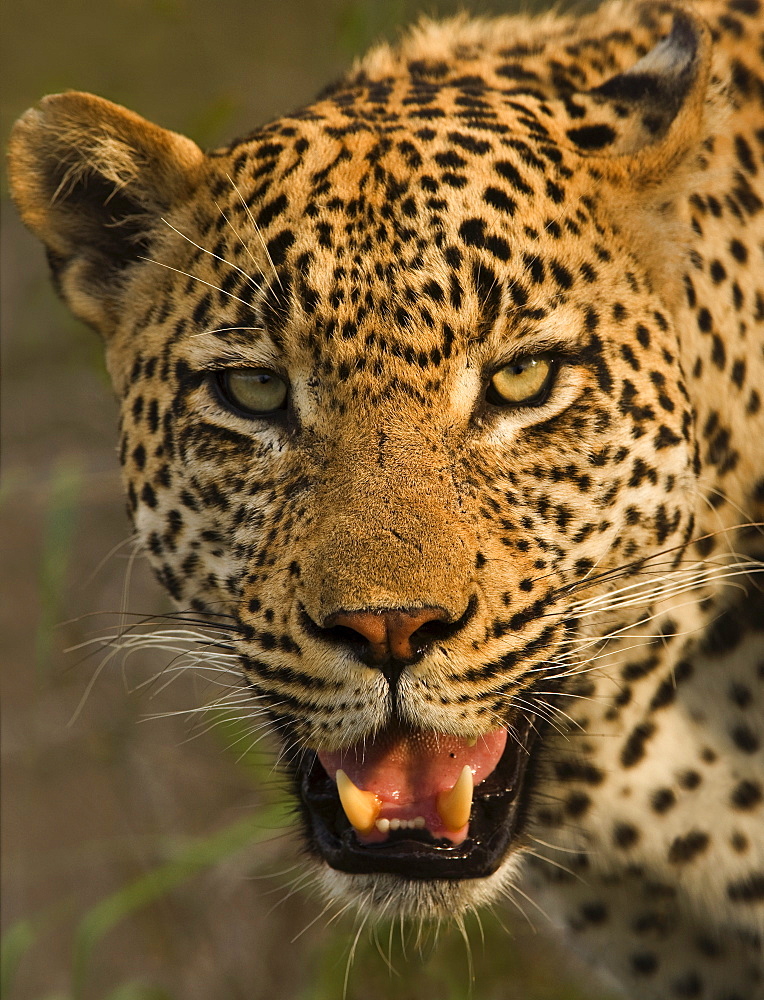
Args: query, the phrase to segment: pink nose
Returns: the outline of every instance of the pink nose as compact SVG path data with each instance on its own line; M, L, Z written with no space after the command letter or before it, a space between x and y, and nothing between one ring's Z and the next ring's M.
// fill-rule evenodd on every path
M420 608L409 611L397 610L380 612L372 611L338 612L325 623L330 627L339 626L350 629L366 639L369 644L370 659L375 663L381 663L392 658L404 662L415 659L419 651L416 634L423 626L431 622L440 622L446 620L447 614L442 608ZM426 640L425 635L420 635L420 639L423 645Z

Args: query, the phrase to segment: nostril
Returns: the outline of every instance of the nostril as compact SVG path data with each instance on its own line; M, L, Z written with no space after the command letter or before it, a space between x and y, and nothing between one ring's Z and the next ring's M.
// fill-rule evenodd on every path
M404 628L396 621L394 616L401 616L401 612L365 610L361 611L340 611L329 617L326 622L327 627L335 630L341 628L356 635L356 642L360 640L375 648L389 646L389 637L397 631L404 632Z
M360 659L385 671L392 664L404 665L415 661L434 643L447 640L465 627L474 616L477 606L477 597L473 595L464 612L457 620L450 619L446 609L439 607L388 609L368 609L353 611L338 611L327 618L323 626L317 624L307 613L305 608L301 608L301 621L305 631L322 641L354 649Z
M444 640L453 634L454 628L453 623L433 620L422 625L411 634L409 641L413 648L429 645L439 640Z
M357 631L349 627L340 625L327 627L318 629L322 638L339 644L357 646L365 648L369 644L367 638Z
M413 609L346 611L336 612L327 622L329 627L349 629L367 641L369 657L372 663L380 664L393 660L409 662L417 657L426 638L426 628L447 618L447 612L441 608L419 608Z

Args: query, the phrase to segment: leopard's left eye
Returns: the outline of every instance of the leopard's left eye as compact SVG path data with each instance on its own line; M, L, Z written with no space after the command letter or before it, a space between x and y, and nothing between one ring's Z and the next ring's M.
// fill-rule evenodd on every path
M555 358L545 355L524 357L498 370L491 378L486 395L487 401L495 405L508 406L538 406L546 401L553 385L558 365Z
M281 409L285 408L288 396L288 385L277 373L270 369L257 367L229 369L220 372L216 375L220 393L225 401L233 408L247 415L258 416L269 414Z

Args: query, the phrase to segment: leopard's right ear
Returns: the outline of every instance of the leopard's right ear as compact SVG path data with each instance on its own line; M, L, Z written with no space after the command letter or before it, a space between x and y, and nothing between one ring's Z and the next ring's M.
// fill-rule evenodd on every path
M46 97L37 108L30 109L16 123L11 138L9 156L11 191L25 224L44 242L55 279L65 300L76 315L106 335L114 324L126 273L144 251L163 214L190 195L201 172L205 156L191 140L157 126L118 105L89 94L74 92Z

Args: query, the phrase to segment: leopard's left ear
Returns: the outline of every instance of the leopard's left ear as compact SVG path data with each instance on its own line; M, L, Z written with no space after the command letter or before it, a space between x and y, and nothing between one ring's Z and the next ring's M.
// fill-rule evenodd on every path
M708 119L713 116L715 94L709 94L712 48L710 31L703 21L685 6L676 6L671 31L630 69L611 78L597 87L575 97L579 119L569 118L566 128L566 138L573 148L590 161L592 170L628 184L635 193L663 187L677 168L700 146L708 131ZM642 17L650 19L656 16L655 5L643 4Z
M63 298L77 316L107 335L118 317L122 291L130 271L144 252L164 213L190 196L201 171L205 155L191 140L153 124L130 111L94 95L73 92L47 97L18 120L12 133L9 152L9 170L12 194L26 225L45 243L51 268Z

